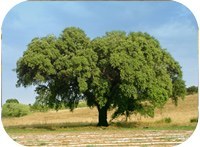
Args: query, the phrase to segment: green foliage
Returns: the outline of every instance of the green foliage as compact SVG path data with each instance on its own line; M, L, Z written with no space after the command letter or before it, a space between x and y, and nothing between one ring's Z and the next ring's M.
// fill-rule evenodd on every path
M172 81L173 83L173 88L172 99L176 106L178 105L178 97L182 97L180 98L184 99L186 92L185 83L182 79L178 78L177 78Z
M18 103L5 103L2 108L2 116L5 117L19 117L27 115L30 113L30 109L28 105L26 105Z
M187 88L187 95L198 93L198 87L196 86L191 86Z
M193 123L197 123L198 122L198 118L193 118L189 120L191 121L189 122Z
M80 101L78 104L78 108L87 107L87 105L86 101Z
M6 103L18 103L20 102L16 99L8 99L7 98Z
M69 27L64 30L58 38L51 35L46 37L33 39L24 53L22 57L18 60L16 72L18 77L17 86L22 86L37 85L36 91L38 95L37 99L44 99L44 104L56 109L60 109L63 104L72 110L77 107L79 100L86 99L88 107L97 106L99 110L103 109L116 108L116 112L113 114L113 118L122 115L128 117L133 113L141 113L142 115L153 116L155 107L161 108L165 104L170 96L177 105L178 97L184 97L185 93L185 84L182 78L182 74L181 67L165 49L162 49L158 41L147 33L136 32L138 33L131 32L128 34L122 31L116 31L108 32L103 36L90 40L86 35L83 30L73 27Z
M50 108L46 105L42 105L34 103L31 107L30 105L30 111L33 112L47 112L49 109Z
M37 112L37 111L41 112L45 112L49 110L48 104L49 98L50 93L46 87L46 86L41 85L37 87L35 91L37 92L38 96L36 96L36 100L32 106L30 106L30 110L33 111Z
M164 118L155 122L158 124L169 123L173 122L171 121L173 120L169 117L165 117L167 118Z
M171 123L172 121L170 117L166 118L164 120L165 123Z

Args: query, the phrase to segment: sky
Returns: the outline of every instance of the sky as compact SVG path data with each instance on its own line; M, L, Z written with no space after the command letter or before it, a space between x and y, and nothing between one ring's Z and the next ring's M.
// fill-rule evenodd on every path
M67 1L61 2L34 2L28 1L19 4L10 10L4 19L2 27L2 103L5 103L6 100L10 98L17 98L21 103L30 104L34 103L36 95L34 91L35 87L32 86L27 88L19 87L21 88L16 88L17 77L15 72L12 70L16 68L16 62L23 54L31 40L36 37L43 37L52 34L57 36L67 27L74 26L83 29L88 36L92 39L99 36L103 36L107 32L115 30L120 30L128 32L146 32L158 39L162 48L166 49L182 67L183 75L187 87L194 85L198 86L198 27L196 21L191 11L181 4L173 1L153 2L132 1L118 2L93 2L89 1L85 2L71 2Z

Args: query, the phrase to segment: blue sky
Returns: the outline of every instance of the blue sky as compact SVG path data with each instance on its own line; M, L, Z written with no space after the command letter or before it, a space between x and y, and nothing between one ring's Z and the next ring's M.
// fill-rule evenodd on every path
M20 102L28 104L34 102L36 94L34 92L34 87L22 88L24 87L16 88L15 85L17 80L16 73L12 69L16 68L16 62L23 54L27 47L27 44L35 37L42 37L47 35L54 34L57 36L67 27L72 26L79 27L84 30L87 35L92 39L98 36L102 36L106 32L114 30L120 30L128 32L134 32L138 31L147 32L159 40L162 47L167 49L180 64L182 66L183 76L187 86L198 85L198 50L197 33L198 27L195 19L191 12L184 6L178 3L172 1L166 2L105 2L66 2L24 2L19 4L12 8L5 18L2 27L2 32L3 36L2 43L2 101L4 104L7 98L17 98Z

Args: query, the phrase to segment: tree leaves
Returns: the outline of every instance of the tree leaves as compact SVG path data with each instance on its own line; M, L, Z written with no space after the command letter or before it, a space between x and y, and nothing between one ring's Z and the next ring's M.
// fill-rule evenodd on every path
M166 50L161 48L158 40L146 33L138 32L131 32L128 34L122 31L117 31L107 32L104 36L95 38L91 40L87 37L82 29L73 27L69 27L64 30L58 38L52 35L41 38L34 38L28 46L22 57L18 60L16 72L18 77L17 86L23 86L36 85L38 90L41 85L46 86L45 91L38 93L43 100L45 95L49 97L45 99L50 105L57 109L63 104L73 110L77 105L80 99L86 99L89 106L96 106L99 108L106 106L106 108L117 108L113 116L126 115L127 117L133 113L139 113L146 115L153 116L154 109L157 107L162 107L171 96L176 105L179 97L184 97L185 93L185 84L182 78L182 72L180 66Z

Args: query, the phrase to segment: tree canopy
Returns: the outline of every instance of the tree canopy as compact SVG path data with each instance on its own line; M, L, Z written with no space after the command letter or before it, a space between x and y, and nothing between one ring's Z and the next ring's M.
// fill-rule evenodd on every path
M7 99L6 102L7 103L18 103L20 102L16 99L12 98L11 99Z
M186 89L187 93L187 95L198 93L198 86L191 86Z
M89 107L96 106L99 112L99 126L107 126L107 110L113 108L116 110L113 115L114 118L120 115L124 115L128 116L133 113L139 113L143 115L153 116L155 108L163 106L170 97L177 105L178 97L184 97L185 93L185 84L182 78L182 72L179 63L168 53L166 49L162 49L158 41L153 37L146 33L138 32L131 32L128 34L122 31L117 31L107 32L104 36L95 38L91 40L87 36L84 31L79 28L73 27L69 27L64 30L58 38L52 35L40 38L34 38L28 45L27 49L22 56L17 62L16 72L18 77L17 86L25 86L35 85L39 97L45 100L46 104L53 108L59 109L62 103L72 110L76 107L80 99L85 99Z

